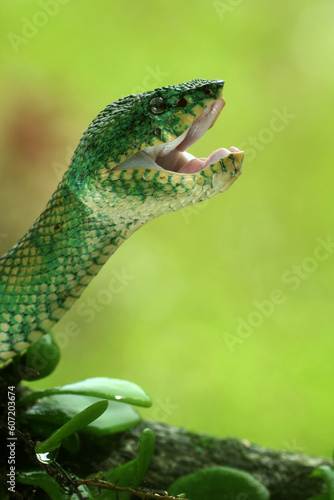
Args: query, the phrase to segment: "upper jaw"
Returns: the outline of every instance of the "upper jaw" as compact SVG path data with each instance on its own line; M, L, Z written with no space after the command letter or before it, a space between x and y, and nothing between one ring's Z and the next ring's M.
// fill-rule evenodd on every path
M206 158L196 158L185 150L199 140L209 128L213 126L225 104L225 100L222 97L212 102L200 115L198 115L192 123L182 134L171 141L148 147L136 153L119 164L114 170L129 168L152 168L165 171L172 173L187 174L195 174L203 170L208 166L219 161L223 158L235 154L242 154L238 148L233 147L229 150L225 148L220 148L213 152Z

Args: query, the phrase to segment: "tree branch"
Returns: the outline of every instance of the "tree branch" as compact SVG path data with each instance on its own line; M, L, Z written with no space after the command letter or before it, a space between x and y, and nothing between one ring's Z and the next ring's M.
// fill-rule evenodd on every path
M205 434L190 432L185 429L145 420L142 424L123 434L103 439L96 449L96 438L92 439L96 452L91 462L93 444L88 436L85 445L87 449L87 455L83 449L80 454L83 468L80 472L84 475L94 471L108 470L136 457L138 452L138 439L144 427L149 427L154 431L156 438L155 452L145 478L144 487L156 491L163 492L173 481L182 476L193 472L201 468L216 466L229 466L248 472L263 483L269 490L271 494L271 500L305 500L310 497L324 491L323 482L316 478L308 478L314 468L322 464L333 465L330 460L309 456L303 454L284 451L276 451L258 446L245 441L232 438L222 439Z

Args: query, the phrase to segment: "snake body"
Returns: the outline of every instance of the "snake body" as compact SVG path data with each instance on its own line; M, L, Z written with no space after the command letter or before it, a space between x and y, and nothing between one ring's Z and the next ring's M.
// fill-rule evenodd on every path
M215 121L224 104L222 96L223 81L197 79L183 84L165 87L141 94L128 96L109 105L93 120L80 141L67 171L45 209L30 229L13 248L0 258L0 359L5 361L22 352L48 332L73 304L110 256L134 231L153 218L212 197L228 188L241 172L243 153L235 148L217 150L206 159L196 159L183 151L198 139Z

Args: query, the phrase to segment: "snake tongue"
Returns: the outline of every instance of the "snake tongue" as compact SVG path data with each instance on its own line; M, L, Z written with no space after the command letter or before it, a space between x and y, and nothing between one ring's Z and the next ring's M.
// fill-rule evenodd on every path
M198 116L189 128L187 133L185 137L180 144L177 145L176 149L182 152L189 148L193 144L198 141L199 138L203 136L206 131L213 126L223 108L225 104L225 100L223 98L215 101Z
M178 171L180 173L186 173L190 174L195 173L203 169L206 159L199 158L195 158L191 160Z
M208 158L195 158L191 160L180 169L178 173L186 173L190 174L195 173L203 169L209 165L214 163L218 161L222 158L229 155L232 149L228 150L225 148L220 148L208 155ZM233 148L236 149L238 148Z

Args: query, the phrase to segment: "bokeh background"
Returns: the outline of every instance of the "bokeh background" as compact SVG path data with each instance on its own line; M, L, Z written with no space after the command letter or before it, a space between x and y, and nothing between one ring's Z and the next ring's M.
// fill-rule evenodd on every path
M200 206L157 219L136 233L109 261L80 300L81 310L91 311L80 315L76 307L53 329L62 349L62 361L53 375L33 385L49 387L95 376L124 378L140 384L153 398L154 407L141 413L146 417L222 436L234 435L265 446L330 456L334 445L333 350L333 214L333 83L334 3L330 0L301 0L276 2L233 0L210 1L202 0L129 2L76 0L2 1L0 5L0 188L0 251L5 252L21 237L41 212L64 172L82 132L101 109L119 97L197 78L223 78L226 82L224 92L227 104L217 123L190 151L200 157L219 147L239 146L246 152L243 175L228 192ZM100 300L113 275L118 279L119 290L106 305ZM77 324L77 335L70 337L66 331L69 320Z

